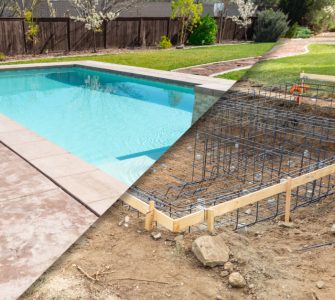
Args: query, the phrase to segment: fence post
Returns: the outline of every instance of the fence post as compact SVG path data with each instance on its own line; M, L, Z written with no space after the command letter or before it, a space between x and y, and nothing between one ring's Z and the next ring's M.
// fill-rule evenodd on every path
M292 178L290 177L288 177L286 183L286 191L285 208L285 223L289 223L290 221L291 202L291 198L292 182Z
M107 22L105 19L103 22L103 39L104 49L107 49Z
M27 49L26 36L25 21L23 18L22 23L23 36L24 50L27 55Z
M71 49L71 38L70 33L71 31L70 26L71 26L70 22L70 18L68 18L67 21L67 36L68 50L70 53Z
M155 206L155 202L154 201L150 201L149 204L149 208L147 214L146 212L145 221L145 229L148 231L152 230L154 227L153 223L154 221Z
M170 39L170 18L168 18L167 28L167 32L166 36Z
M208 208L206 209L205 210L205 219L207 223L208 231L211 233L213 233L215 228L214 227L215 220L214 215L214 210L212 208Z

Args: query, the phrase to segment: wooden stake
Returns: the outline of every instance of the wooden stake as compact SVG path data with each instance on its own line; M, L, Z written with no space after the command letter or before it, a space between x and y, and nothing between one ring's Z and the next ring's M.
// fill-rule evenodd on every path
M214 210L210 208L208 209L206 209L205 217L207 222L208 231L211 233L213 233L215 228L214 227L215 218L214 217Z
M285 208L285 223L289 223L290 221L291 202L291 198L292 182L292 178L290 177L288 177L286 183L286 191Z
M147 214L146 212L145 221L145 229L149 231L153 229L154 216L155 208L155 203L154 201L150 201L149 204L149 208Z

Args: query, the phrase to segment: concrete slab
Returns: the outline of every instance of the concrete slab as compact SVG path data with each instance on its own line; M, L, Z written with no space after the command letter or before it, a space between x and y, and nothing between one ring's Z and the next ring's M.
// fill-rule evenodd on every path
M97 220L97 216L88 210L41 174L31 166L0 143L0 254L0 300L7 300L16 299L51 265Z

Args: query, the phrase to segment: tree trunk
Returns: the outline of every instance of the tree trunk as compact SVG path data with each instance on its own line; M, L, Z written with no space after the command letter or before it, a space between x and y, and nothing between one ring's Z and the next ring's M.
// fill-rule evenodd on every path
M248 27L244 27L245 35L245 40L247 41L248 40L247 33Z

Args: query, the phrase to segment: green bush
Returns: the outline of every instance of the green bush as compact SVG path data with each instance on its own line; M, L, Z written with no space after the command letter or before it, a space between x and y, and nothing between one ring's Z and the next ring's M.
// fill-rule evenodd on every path
M287 15L280 11L276 11L269 9L270 10L265 10L259 13L258 12L258 17L255 25L254 34L254 40L257 42L275 42L283 35L287 32L288 26Z
M307 38L311 37L313 33L309 28L300 26L299 25L298 23L294 23L287 32L286 35L287 38Z
M6 57L4 53L0 52L0 61L4 61Z
M214 44L216 41L218 29L217 24L214 18L210 17L209 15L205 15L196 26L189 38L189 43L193 45L207 45Z
M167 36L163 35L165 36L162 36L160 41L159 44L160 48L163 49L171 48L172 46L172 44L170 40Z

